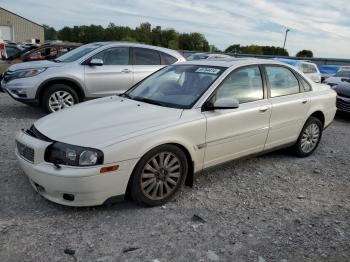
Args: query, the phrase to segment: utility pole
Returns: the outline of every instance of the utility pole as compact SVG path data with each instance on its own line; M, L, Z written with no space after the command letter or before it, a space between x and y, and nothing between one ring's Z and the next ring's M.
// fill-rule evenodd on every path
M283 45L283 49L285 49L285 47L288 31L289 33L290 29L286 29L285 34L284 44Z

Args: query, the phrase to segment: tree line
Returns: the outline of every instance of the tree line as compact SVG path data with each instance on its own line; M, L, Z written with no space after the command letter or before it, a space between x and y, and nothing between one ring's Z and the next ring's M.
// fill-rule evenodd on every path
M150 23L146 22L147 23L142 23L134 29L127 26L119 26L111 23L105 28L100 25L86 25L69 27L67 26L57 31L52 27L44 24L45 40L58 40L82 43L87 43L99 41L123 41L136 42L169 48L177 50L183 50L205 52L222 52L213 45L210 46L209 43L203 34L195 32L189 33L180 33L173 29L164 29L160 26L152 27ZM252 45L242 46L238 44L234 44L225 49L224 52L229 53L263 55L290 56L287 50L281 47ZM302 50L295 56L304 57L313 57L311 50Z
M44 25L45 33L45 40L54 40L58 39L64 41L87 43L99 41L122 41L137 42L174 49L189 50L193 50L206 52L210 51L209 43L203 35L197 32L189 33L180 33L172 29L163 29L159 26L152 28L150 23L142 23L134 29L126 26L118 26L113 23L111 23L105 28L100 25L93 25L85 26L87 25L69 27L65 27L57 31L52 27Z

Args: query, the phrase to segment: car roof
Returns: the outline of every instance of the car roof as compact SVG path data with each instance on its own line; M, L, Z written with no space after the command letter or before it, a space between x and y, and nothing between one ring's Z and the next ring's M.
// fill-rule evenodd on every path
M147 48L156 50L161 51L165 53L167 53L178 58L183 58L183 56L177 51L172 49L156 46L138 43L131 42L117 41L110 41L108 42L99 42L89 43L92 44L99 44L102 46L112 46L110 47L117 46L129 46L134 47Z
M235 67L247 65L262 64L273 64L286 66L286 64L275 60L267 59L246 58L237 58L231 57L233 58L222 58L206 60L196 60L179 63L176 65L187 64L196 65L213 66L224 67L228 68L231 67Z

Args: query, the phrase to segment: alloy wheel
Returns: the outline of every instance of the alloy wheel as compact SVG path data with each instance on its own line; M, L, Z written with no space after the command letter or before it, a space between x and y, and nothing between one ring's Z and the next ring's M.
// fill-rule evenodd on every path
M304 131L302 135L301 142L301 148L304 153L308 153L310 152L316 147L320 137L320 129L318 125L314 123L311 123Z
M175 191L177 187L181 180L181 175L182 169L181 162L178 157L174 154L170 152L161 152L150 159L146 164L143 169L141 176L141 189L144 195L148 198L152 200L160 200L165 198Z
M49 98L49 107L52 112L58 111L71 106L74 105L74 99L72 95L69 92L60 90L62 91L57 91L51 94L51 95Z

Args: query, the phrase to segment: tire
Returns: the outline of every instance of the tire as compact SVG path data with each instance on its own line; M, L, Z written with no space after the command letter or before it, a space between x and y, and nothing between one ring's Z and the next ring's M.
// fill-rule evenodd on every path
M150 206L155 206L162 205L172 199L184 183L188 170L188 161L183 151L175 145L163 145L153 149L144 155L135 167L132 177L131 190L131 196L133 200L139 204Z
M320 141L322 136L323 126L321 122L318 118L312 117L310 117L306 122L301 132L295 145L294 146L294 150L297 156L300 157L306 157L312 154L316 149Z
M41 101L43 109L48 113L59 111L67 107L69 107L75 104L79 103L79 98L75 90L71 87L67 85L63 84L55 84L51 86L46 89L42 97L42 101Z

